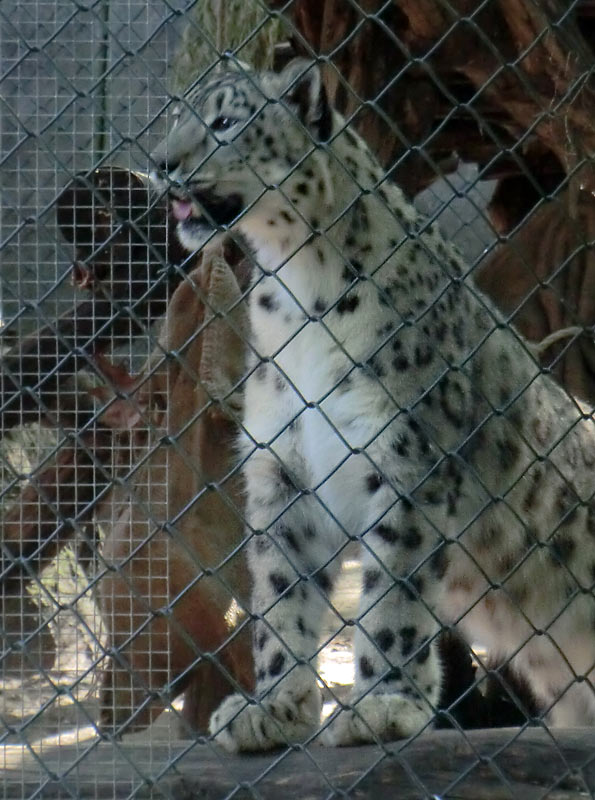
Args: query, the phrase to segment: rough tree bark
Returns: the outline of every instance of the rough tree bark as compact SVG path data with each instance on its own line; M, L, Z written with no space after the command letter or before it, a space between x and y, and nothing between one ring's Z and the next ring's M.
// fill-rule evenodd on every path
M591 123L595 110L595 82L592 76L594 0L579 1L573 15L562 0L495 0L489 4L474 0L453 0L448 4L433 0L360 0L359 5L338 0L297 0L290 6L296 51L329 58L324 76L331 101L349 117L355 115L353 122L408 194L413 195L439 175L451 171L457 159L479 164L485 177L522 178L527 199L524 208L539 193L548 191L582 164L589 177L585 159L595 151L595 132ZM522 217L506 212L504 226L508 229ZM512 206L519 207L517 179ZM273 0L272 7L285 5ZM499 195L499 203L509 200Z
M393 177L411 198L438 176L451 172L459 161L477 163L482 178L498 180L488 211L495 231L503 238L492 259L483 261L478 281L527 338L539 339L562 327L582 326L586 332L543 352L542 361L572 393L595 403L595 348L590 330L595 324L595 257L590 244L595 226L595 175L592 158L595 152L595 81L593 70L595 39L595 1L581 0L569 7L563 0L496 0L486 3L475 0L393 0L360 0L359 4L337 0L296 0L291 6L295 50L327 59L324 78L331 101L351 119Z

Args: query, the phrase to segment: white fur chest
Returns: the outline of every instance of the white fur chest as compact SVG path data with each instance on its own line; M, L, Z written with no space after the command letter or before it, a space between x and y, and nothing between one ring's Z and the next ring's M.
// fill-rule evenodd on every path
M260 364L256 366L247 383L245 428L253 439L270 447L284 461L292 462L297 455L307 467L308 482L323 479L347 459L353 461L351 450L365 446L387 421L387 410L383 401L385 395L377 381L366 376L362 363L371 356L377 343L375 332L384 322L385 310L378 306L376 290L372 282L357 281L357 308L353 299L356 290L344 279L344 262L336 256L319 265L311 248L305 247L299 255L273 275L260 279L254 287L250 299L251 342Z
M332 391L340 376L347 373L369 356L374 344L373 330L375 325L381 324L381 312L374 299L376 294L372 285L358 284L357 292L352 291L342 274L346 266L337 254L329 255L322 264L318 263L312 247L304 247L297 256L291 259L272 275L261 278L254 287L250 300L250 320L253 345L259 358L273 359L278 369L293 385L295 391L308 403L319 403ZM356 294L357 309L352 306Z

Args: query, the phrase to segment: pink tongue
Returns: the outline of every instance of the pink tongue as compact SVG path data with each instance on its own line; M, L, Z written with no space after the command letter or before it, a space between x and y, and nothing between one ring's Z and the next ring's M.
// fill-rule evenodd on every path
M192 202L190 201L173 200L172 205L173 215L177 220L182 221L188 218L192 213Z

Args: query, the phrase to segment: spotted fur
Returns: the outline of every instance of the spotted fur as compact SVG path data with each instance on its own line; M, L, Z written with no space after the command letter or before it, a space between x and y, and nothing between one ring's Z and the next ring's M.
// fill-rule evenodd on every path
M179 122L153 156L175 198L179 238L190 250L201 246L217 226L241 231L252 245L256 264L249 300L252 354L246 386L243 450L247 491L247 544L254 585L256 703L241 695L229 696L211 719L211 733L228 749L258 750L305 739L319 729L320 701L315 669L321 620L347 543L357 540L362 548L363 586L355 639L356 682L352 703L335 714L323 731L327 743L340 744L412 736L432 721L442 676L433 641L442 625L456 623L471 641L480 641L526 676L552 724L595 723L595 513L594 490L595 432L591 415L540 370L525 343L475 287L458 252L402 197L359 136L327 105L318 69L296 61L278 75L232 70L217 75L192 91Z

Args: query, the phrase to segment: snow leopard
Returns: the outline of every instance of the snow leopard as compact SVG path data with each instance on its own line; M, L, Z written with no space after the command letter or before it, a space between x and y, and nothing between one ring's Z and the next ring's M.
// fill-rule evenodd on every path
M250 327L239 454L245 481L246 552L253 583L252 607L256 685L253 697L238 692L226 698L210 719L211 736L230 751L256 751L320 738L330 746L406 738L432 724L442 681L435 639L443 628L456 625L470 642L479 642L527 678L550 725L592 725L595 721L595 476L595 430L591 411L568 394L539 365L533 349L474 285L472 271L452 244L406 199L351 124L329 105L319 66L298 58L278 73L254 71L233 63L207 76L186 94L176 123L152 155L155 183L169 194L180 241L191 252L222 235L241 234L250 246L254 264L248 302ZM354 628L355 681L352 698L321 724L321 696L316 668L322 620L346 550L355 541L363 569L358 616L343 623Z

